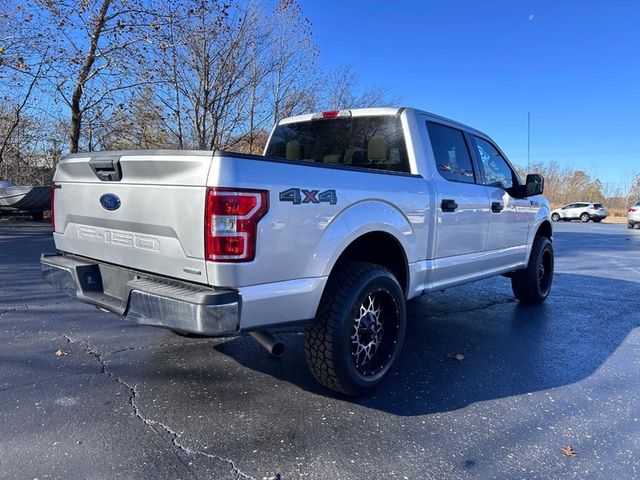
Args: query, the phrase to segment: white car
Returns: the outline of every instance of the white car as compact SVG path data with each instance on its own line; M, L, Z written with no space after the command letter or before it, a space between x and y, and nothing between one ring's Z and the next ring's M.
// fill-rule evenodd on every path
M561 220L566 221L575 220L579 220L586 224L590 220L591 220L597 223L607 217L608 213L602 204L598 203L584 202L577 202L568 204L551 212L551 217L552 221L556 222Z
M640 199L633 206L628 209L627 224L628 228L633 229L635 225L640 225Z

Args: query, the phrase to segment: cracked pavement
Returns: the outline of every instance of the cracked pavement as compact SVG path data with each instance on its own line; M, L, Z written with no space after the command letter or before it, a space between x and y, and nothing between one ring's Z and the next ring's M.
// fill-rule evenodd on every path
M640 478L640 230L627 230L624 225L555 224L556 274L552 295L545 305L526 308L513 301L508 279L500 277L434 294L410 303L407 339L397 370L372 397L355 400L336 395L317 385L306 368L300 331L288 330L279 333L288 348L281 359L272 359L252 338L198 339L181 337L161 329L125 323L114 316L72 301L42 282L38 260L41 252L54 251L48 226L32 222L3 222L0 226L0 478L184 478L215 479L270 478L355 479L366 478L621 478ZM565 458L559 449L569 443L579 455ZM464 354L462 363L446 358L449 351ZM69 355L55 357L59 347Z

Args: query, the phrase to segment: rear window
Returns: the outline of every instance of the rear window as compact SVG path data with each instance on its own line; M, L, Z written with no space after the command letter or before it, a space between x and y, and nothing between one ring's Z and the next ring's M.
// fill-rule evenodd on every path
M400 118L396 116L368 116L322 119L277 126L266 151L266 156L283 158L288 160L339 166L349 166L397 172L410 172L406 146Z
M598 208L603 208L603 205L599 203L595 203L594 205L593 203L594 208L600 209Z

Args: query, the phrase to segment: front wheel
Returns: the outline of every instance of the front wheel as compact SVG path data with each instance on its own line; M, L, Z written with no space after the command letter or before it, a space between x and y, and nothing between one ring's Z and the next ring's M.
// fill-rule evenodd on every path
M581 222L585 223L589 222L589 220L590 218L588 213L582 213L580 217Z
M528 304L539 304L545 301L549 294L553 278L554 268L554 256L552 243L549 238L541 236L537 236L534 241L528 264L526 269L515 272L512 277L512 288L514 295L521 303Z
M560 219L560 215L557 213L553 213L551 216L551 220L554 222L558 222Z
M632 223L628 223L627 226L629 229L633 229L634 228L634 224Z
M398 282L391 272L382 266L361 262L347 262L339 267L330 277L314 322L305 329L304 338L305 356L311 372L320 383L333 390L352 396L367 394L382 382L396 362L404 340L406 325L406 312L404 295Z

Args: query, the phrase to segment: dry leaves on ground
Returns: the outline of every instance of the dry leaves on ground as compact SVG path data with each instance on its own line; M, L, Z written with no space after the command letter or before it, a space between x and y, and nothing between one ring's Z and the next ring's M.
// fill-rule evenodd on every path
M453 352L449 352L451 353L448 353L447 358L450 359L459 361L463 361L465 357L461 354Z
M59 348L59 349L54 352L56 353L54 353L56 357L61 357L66 356L70 353L69 352Z
M571 445L566 445L561 448L561 452L566 456L569 457L574 457L578 454L577 453L573 448Z

